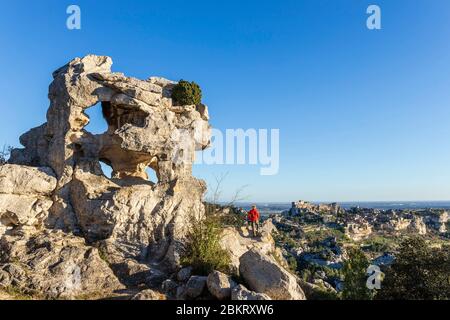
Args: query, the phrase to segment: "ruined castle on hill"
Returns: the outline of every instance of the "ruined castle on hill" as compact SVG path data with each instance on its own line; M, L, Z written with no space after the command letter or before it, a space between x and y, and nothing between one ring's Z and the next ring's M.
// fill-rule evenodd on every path
M416 233L422 235L432 232L443 234L447 232L447 223L449 220L449 215L447 211L430 209L424 210L384 210L355 207L347 210L341 207L337 203L325 204L315 204L302 200L292 203L292 206L288 213L294 216L313 216L324 221L331 220L336 217L339 224L343 226L346 235L353 240L360 240L370 235L375 232L399 232L404 230L408 230Z

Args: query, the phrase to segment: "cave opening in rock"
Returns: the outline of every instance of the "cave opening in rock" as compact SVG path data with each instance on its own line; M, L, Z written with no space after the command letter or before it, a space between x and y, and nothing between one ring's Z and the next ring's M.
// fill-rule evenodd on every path
M99 162L103 173L107 178L111 179L112 177L112 172L113 170L110 164L106 163L106 161L100 160Z
M159 182L157 175L155 170L149 167L147 167L146 172L148 176L148 180L156 184Z
M89 121L88 125L86 125L84 129L89 132L93 134L101 134L105 133L108 129L108 120L106 116L105 108L108 108L110 102L100 102L95 105L91 107L84 111L87 116L89 117Z

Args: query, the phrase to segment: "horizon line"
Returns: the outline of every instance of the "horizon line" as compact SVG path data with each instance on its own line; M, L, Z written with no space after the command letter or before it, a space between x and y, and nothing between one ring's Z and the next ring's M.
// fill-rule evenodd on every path
M398 202L413 203L436 202L450 202L450 200L363 200L341 201L324 201L306 200L300 199L296 201L298 201L302 200L307 202L314 203L329 203L327 204L334 203L366 203L370 202L375 203ZM288 203L297 202L295 201L237 201L234 203L262 203L273 204ZM219 201L222 203L226 203L228 201Z

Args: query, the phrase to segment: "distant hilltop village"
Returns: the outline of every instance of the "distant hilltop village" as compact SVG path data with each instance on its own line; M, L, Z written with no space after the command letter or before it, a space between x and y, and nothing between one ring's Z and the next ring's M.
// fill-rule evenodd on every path
M282 251L284 257L293 264L297 271L305 281L332 293L340 293L343 289L343 267L349 256L349 250L356 248L362 251L371 264L379 266L383 273L395 261L399 246L404 240L416 235L426 235L426 241L433 247L440 248L448 243L450 236L450 224L448 211L441 209L417 209L385 210L355 207L351 208L342 207L338 203L324 204L317 204L301 200L292 203L291 208L280 213L271 215L272 221L276 228L275 241Z
M441 209L399 210L382 210L378 209L354 207L350 209L345 209L341 207L336 203L326 204L315 204L302 200L296 202L292 202L292 207L287 213L291 216L297 216L308 222L321 221L325 223L334 223L344 228L346 236L353 240L357 241L365 238L375 232L387 233L398 232L405 230L424 235L430 232L443 235L447 233L447 224L449 220L449 215L447 211Z
M302 200L300 200L296 202L292 202L292 207L290 211L291 216L292 215L296 215L301 213L310 211L311 212L318 212L316 213L324 212L332 214L337 214L343 210L337 203L325 204L315 204Z

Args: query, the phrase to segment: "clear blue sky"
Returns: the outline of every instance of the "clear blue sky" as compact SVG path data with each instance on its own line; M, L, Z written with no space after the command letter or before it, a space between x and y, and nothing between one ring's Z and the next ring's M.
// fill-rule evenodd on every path
M280 128L280 172L274 176L260 176L257 166L195 166L195 174L209 181L215 176L228 171L224 195L225 200L238 187L248 183L246 193L251 201L290 201L301 199L318 201L389 200L450 200L450 2L446 0L375 0L209 1L30 1L16 0L2 3L0 7L0 101L2 113L0 120L0 142L19 146L18 137L25 131L44 122L48 105L47 92L53 71L74 57L92 53L111 56L114 61L113 69L140 78L157 75L176 80L182 78L196 81L203 87L204 101L209 105L213 126L217 128ZM369 4L378 4L382 10L382 31L369 31L366 27L366 9ZM71 4L80 5L82 12L82 29L76 32L66 29L66 7Z

